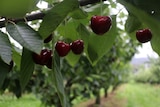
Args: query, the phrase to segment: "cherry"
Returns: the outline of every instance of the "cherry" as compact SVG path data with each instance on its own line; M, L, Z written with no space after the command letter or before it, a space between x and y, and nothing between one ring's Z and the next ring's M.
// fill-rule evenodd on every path
M70 45L62 41L58 41L55 46L55 48L60 57L64 57L65 56L69 53L70 49Z
M44 43L48 43L52 40L53 36L51 33L45 40L44 38Z
M141 43L144 43L150 41L152 38L152 34L150 30L151 29L141 29L143 30L139 30L136 32L136 36L137 40Z
M111 17L107 16L95 16L97 15L91 17L91 22L90 26L93 32L99 35L102 35L108 31L109 31L110 28L112 24L112 20Z
M44 65L48 63L48 61L52 54L52 51L47 49L43 49L43 51L42 49L40 55L35 53L33 53L33 56L32 56L35 63L37 64Z
M46 65L49 69L52 69L52 56L51 56L48 61Z
M70 44L72 52L75 54L77 54L77 55L82 53L84 48L84 44L83 40L77 40L75 41L74 41Z

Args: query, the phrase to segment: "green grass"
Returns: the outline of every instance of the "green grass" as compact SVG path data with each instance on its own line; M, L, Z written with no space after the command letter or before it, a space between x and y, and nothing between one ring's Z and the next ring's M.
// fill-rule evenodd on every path
M7 94L3 95L1 95L0 98L0 107L42 107L41 104L41 102L34 97L34 96L30 94L26 95L25 94L22 98L18 99L14 96L10 94L5 95Z
M158 86L152 86L148 84L144 84L130 83L131 84L126 84L121 86L119 90L116 92L118 97L121 98L125 99L127 104L126 104L127 106L125 107L159 107L160 103L160 87Z
M159 107L160 103L160 85L155 86L147 84L129 83L128 84L124 84L119 87L117 91L113 94L109 94L111 95L106 99L103 98L103 106L100 107ZM12 94L8 93L9 94L1 95L0 98L0 107L45 107L43 106L42 106L40 100L36 99L36 98L34 95L30 94L24 95L22 98L18 99L14 96ZM91 100L85 101L84 101L82 106L82 103L78 103L76 107L87 107L86 105L95 103L94 102L94 99L89 99Z

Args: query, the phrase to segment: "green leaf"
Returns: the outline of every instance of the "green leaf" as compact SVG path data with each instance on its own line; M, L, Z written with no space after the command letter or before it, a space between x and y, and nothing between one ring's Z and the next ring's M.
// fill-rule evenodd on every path
M99 15L101 11L101 7L103 11L104 10L106 10L102 12L105 12L102 14L110 12L109 11L108 6L109 5L104 3L102 4L98 3L95 5L93 5L87 8L85 8L86 13L87 12L91 14L89 15L93 15L93 14L95 15Z
M43 20L39 29L39 32L43 38L49 37L47 36L49 35L58 27L68 14L80 6L78 6L79 4L78 0L66 0L64 1L63 1L60 3L56 5L47 13L46 12L46 16L43 19Z
M54 54L53 59L54 64L53 62L53 67L52 76L54 83L56 89L61 102L62 107L70 107L68 102L67 99L64 88L63 79L60 69L60 58L57 52L55 50Z
M160 29L159 31L160 27L160 21L155 18L149 14L142 10L137 8L134 6L128 3L123 0L118 0L120 3L126 7L128 11L134 15L143 23L149 28L151 29L153 36L151 42L152 47L155 52L160 55L160 49L159 44L160 38L159 33L160 35Z
M125 30L129 33L131 33L138 29L141 25L141 22L136 18L138 17L133 16L135 15L129 14L127 20L125 24Z
M83 10L79 8L77 9L71 13L71 17L75 19L83 19L88 17L88 16L87 12L83 11Z
M81 55L76 55L72 52L70 52L65 58L69 64L73 67L75 66L76 63L77 65L78 60L79 62L80 56Z
M153 15L151 16L157 19L160 20L160 5L159 7L160 1L158 0L151 0L153 1L149 0L130 0L130 2L128 3L130 3L137 8L142 10L151 15Z
M86 27L86 26L81 23L79 23L77 29L76 29L80 36L80 37L84 42L84 49L86 53L87 51L89 38L90 36L90 33Z
M32 59L32 52L27 49L23 48L22 56L21 61L20 76L20 81L22 92L30 79L34 70L34 63Z
M36 53L40 53L41 50L43 45L43 41L40 36L36 31L26 24L24 23L20 23L16 24L8 23L6 27L8 32L12 38L21 44L21 45L29 50L30 50Z
M8 64L10 64L10 63L12 59L12 51L11 44L9 40L8 35L3 33L3 32L0 31L0 56L3 61Z
M57 29L58 33L66 39L72 40L72 41L77 39L79 36L76 30L76 28L79 23L78 24L75 20L71 20L69 21L64 25L60 25Z
M113 44L117 35L118 35L117 31L116 20L116 16L112 16L112 27L109 32L105 33L105 34L100 36L93 33L92 34L89 38L88 49L87 47L87 52L86 52L89 59L92 64L95 65L98 61L100 59L109 51Z
M7 75L10 70L10 69L9 65L4 62L0 59L0 88L1 88L5 79Z
M13 60L18 68L19 69L20 69L21 61L21 56L17 51L13 50L13 54L12 57L13 55Z

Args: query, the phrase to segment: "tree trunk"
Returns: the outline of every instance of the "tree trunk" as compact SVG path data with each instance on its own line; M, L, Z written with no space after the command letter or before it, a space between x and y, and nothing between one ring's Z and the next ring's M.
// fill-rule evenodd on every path
M97 94L95 104L100 105L101 101L100 96L100 91L98 91Z
M108 96L108 89L109 88L105 89L105 93L104 97L107 98Z

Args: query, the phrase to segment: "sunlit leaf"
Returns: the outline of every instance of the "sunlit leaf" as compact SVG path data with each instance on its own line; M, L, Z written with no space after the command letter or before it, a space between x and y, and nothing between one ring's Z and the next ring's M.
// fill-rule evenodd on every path
M75 19L82 19L87 18L88 15L87 12L83 11L83 10L79 8L77 9L71 13L71 17Z
M76 65L74 64L78 64L77 63L80 58L80 55L76 55L72 52L70 52L65 58L69 64L73 67Z
M13 58L13 59L15 63L18 68L19 69L20 69L21 61L21 56L17 51L13 50L13 56L12 54Z
M47 13L46 12L46 16L43 19L43 20L39 29L39 31L42 37L45 38L53 32L61 23L66 17L69 13L73 11L77 8L78 8L79 3L78 0L67 0L63 1L60 3L56 5Z

